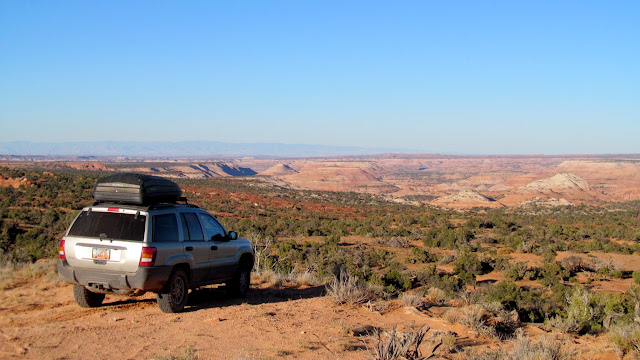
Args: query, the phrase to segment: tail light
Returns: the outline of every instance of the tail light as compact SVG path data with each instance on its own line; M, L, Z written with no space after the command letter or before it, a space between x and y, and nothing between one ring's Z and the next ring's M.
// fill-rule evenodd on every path
M141 267L147 267L154 266L157 252L157 249L154 247L144 247L142 248L141 257L139 263L140 268Z
M61 259L65 260L66 259L65 248L65 241L63 238L60 242L59 249L59 259Z

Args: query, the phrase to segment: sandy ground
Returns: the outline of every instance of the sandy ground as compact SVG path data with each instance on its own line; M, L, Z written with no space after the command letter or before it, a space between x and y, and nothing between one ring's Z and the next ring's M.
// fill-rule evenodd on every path
M136 298L106 296L104 307L89 309L79 308L73 300L71 286L63 283L53 283L40 279L0 292L0 359L150 359L182 354L190 346L200 359L369 359L370 355L362 338L353 336L350 330L365 324L387 329L397 325L399 330L426 325L431 327L422 348L424 355L434 344L432 336L440 332L454 331L457 335L456 345L466 350L481 351L509 345L495 340L482 338L469 333L460 325L453 325L444 320L442 308L426 313L402 306L398 300L387 302L389 308L383 313L375 312L360 306L336 306L324 294L324 287L278 287L254 283L248 299L238 300L227 298L222 288L210 287L192 291L186 311L179 314L163 314L156 305L154 295L149 294ZM569 339L580 358L615 359L611 350L602 337ZM545 332L531 325L525 332L531 336L537 336ZM465 358L464 354L439 353L441 358L458 359Z

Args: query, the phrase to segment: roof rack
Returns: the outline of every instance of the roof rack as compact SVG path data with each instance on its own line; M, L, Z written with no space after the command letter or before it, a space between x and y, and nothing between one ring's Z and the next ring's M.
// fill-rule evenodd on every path
M184 204L172 203L157 203L159 204L148 205L147 210L159 209L163 208L167 208L176 206L192 208L199 208L199 206L192 204L187 204L189 203Z
M125 203L110 201L95 201L89 206L94 206L106 204L121 205L134 208L140 208L146 210L165 208L176 206L194 208L198 208L200 207L194 204L189 204L186 197L180 197L178 201L182 201L185 203L171 202L159 203L144 205L139 205L135 204Z

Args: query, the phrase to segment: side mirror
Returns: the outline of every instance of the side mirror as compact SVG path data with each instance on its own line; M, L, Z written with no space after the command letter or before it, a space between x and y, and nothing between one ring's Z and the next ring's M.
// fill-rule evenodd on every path
M230 231L227 236L229 240L236 240L238 238L238 234L235 232L234 231Z

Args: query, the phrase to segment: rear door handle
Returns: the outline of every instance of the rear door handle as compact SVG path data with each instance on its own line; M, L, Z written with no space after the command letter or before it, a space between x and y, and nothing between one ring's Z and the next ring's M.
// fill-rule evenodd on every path
M185 247L185 250L188 251L192 251L193 249L193 247L189 246Z
M218 246L214 246L216 245L212 246L209 248L212 250L218 250Z

